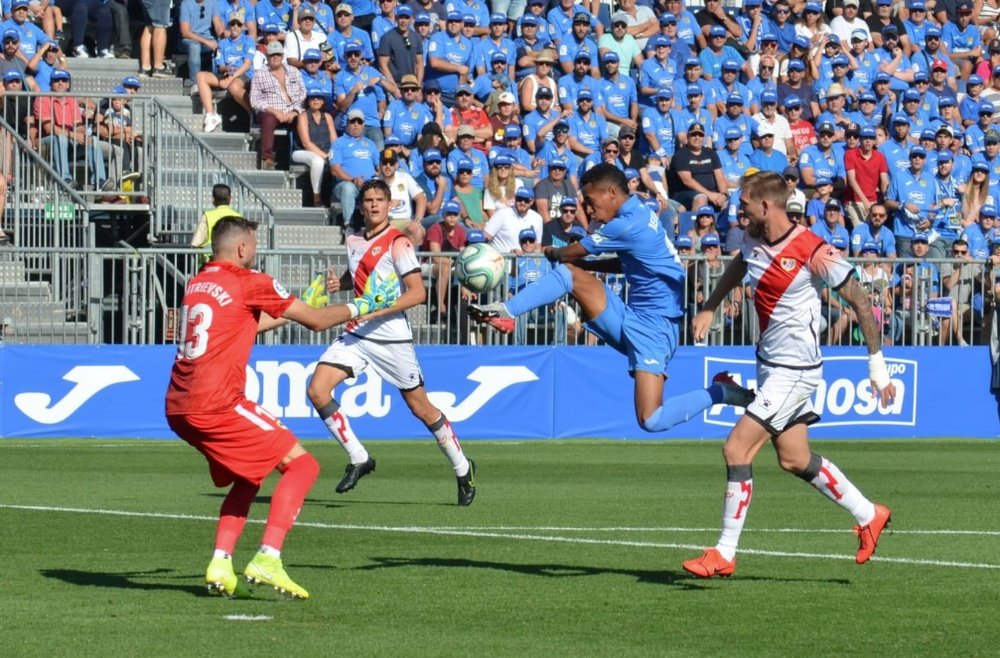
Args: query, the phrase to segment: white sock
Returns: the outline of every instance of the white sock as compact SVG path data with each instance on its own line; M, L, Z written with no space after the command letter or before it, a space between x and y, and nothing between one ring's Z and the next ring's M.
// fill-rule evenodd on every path
M715 547L725 560L734 560L739 540L748 511L753 492L752 469L750 465L727 466L728 481L724 501L722 519L722 531Z
M338 411L323 421L333 436L339 440L341 446L347 453L352 464L362 464L368 460L369 454L352 430L347 417L342 412Z
M266 545L261 545L258 552L264 555L268 555L280 559L281 551L270 546Z
M868 525L875 517L875 505L865 497L860 491L840 470L837 466L824 457L817 475L810 481L811 485L853 515L860 526Z
M231 559L231 555L227 552L221 549L214 549L213 559L218 558Z
M442 414L439 419L426 427L435 436L440 450L450 462L456 475L460 477L467 474L470 467L458 439L446 417Z

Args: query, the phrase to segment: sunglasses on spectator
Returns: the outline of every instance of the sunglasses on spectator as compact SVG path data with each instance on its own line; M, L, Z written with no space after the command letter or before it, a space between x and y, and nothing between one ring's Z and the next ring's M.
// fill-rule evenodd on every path
M619 139L624 140L626 139L633 140L635 139L635 136L626 134L627 135L621 135L620 134Z
M561 210L561 214L576 214L576 208L562 208Z
M363 124L365 120L361 119L355 118L348 121L349 124Z
M499 164L494 166L497 169L510 169L512 166L508 164Z
M536 242L536 238L524 238L519 241L523 244L526 243L532 244Z
M763 70L772 71L774 70L774 66L770 66L760 65L759 69L763 71Z
M605 148L604 153L609 154L613 154L617 155L619 153L618 149L606 149Z
M969 253L968 250L964 249L954 249L953 252L956 255L965 255Z
M628 23L619 21L620 22L617 22L613 23L612 27L617 28L626 28Z
M337 17L352 16L352 12L348 12L340 11L342 12L338 12L334 15Z

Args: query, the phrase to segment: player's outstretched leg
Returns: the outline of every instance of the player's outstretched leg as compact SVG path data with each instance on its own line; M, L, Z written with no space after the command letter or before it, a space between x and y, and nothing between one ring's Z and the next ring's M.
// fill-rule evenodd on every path
M245 569L244 575L251 584L268 584L281 593L293 598L308 599L310 594L290 578L284 570L280 556L285 537L297 518L306 496L320 474L319 464L311 454L303 452L280 467L282 475L272 497L272 502L259 551Z
M512 333L514 329L514 318L535 309L555 302L573 291L573 272L565 265L558 265L536 282L527 286L520 292L504 303L494 303L485 305L469 304L468 314L476 321L488 324L502 333Z
M232 487L221 505L217 530L214 555L206 571L205 580L209 594L230 597L248 597L249 593L237 577L232 566L232 554L244 528L249 510L260 487L245 480L237 480Z
M859 540L859 546L856 556L856 562L861 565L868 561L876 549L881 533L891 520L891 511L883 505L875 504L868 500L837 466L825 458L815 453L810 453L808 466L797 475L854 516L857 524L853 529Z
M657 409L641 423L642 428L650 432L665 431L698 415L716 404L726 404L745 408L754 400L755 392L738 385L727 371L716 374L708 388L691 391L664 399L661 407Z

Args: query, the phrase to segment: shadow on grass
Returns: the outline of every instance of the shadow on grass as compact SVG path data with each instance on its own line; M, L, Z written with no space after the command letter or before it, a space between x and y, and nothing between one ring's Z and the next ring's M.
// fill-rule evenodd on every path
M174 570L165 568L151 571L127 572L120 573L92 572L68 569L40 569L40 574L45 577L60 580L69 584L88 587L100 587L120 589L171 591L187 593L197 596L207 596L205 586L186 585L175 582L143 582L148 580L163 579L176 580L180 578L187 580L195 576L177 576Z
M554 564L522 564L472 560L461 558L400 558L374 557L375 564L355 568L358 570L375 570L388 568L413 567L473 568L496 570L546 578L559 578L610 575L618 575L635 578L636 582L671 586L681 589L701 591L712 581L698 579L682 571L625 569ZM829 579L789 578L749 576L737 578L739 582L755 581L773 582L820 583L838 585L849 585L851 581L844 579Z
M426 506L438 506L453 507L456 503L436 502L428 502L409 500L403 501L379 500L353 500L349 498L327 499L321 499L307 496L305 503L309 504L318 505L333 509L354 505L398 506L403 505ZM271 496L255 496L254 505L269 505L271 501ZM228 492L212 492L200 494L205 497L224 499Z

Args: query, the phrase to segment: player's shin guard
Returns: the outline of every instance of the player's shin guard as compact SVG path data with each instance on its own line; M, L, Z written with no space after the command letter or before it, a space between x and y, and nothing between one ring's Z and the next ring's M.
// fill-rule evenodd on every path
M462 476L468 473L469 465L458 439L450 423L442 413L440 418L432 424L427 425L427 429L433 434L441 451L450 462L457 476Z
M320 470L319 464L313 456L307 453L299 456L287 464L273 493L271 505L261 544L281 551L286 535L293 525L300 511L306 496L318 477Z
M798 476L808 482L815 488L853 515L860 526L867 526L875 516L875 507L843 473L837 466L825 458L815 453L811 453L810 462L805 471Z
M354 433L346 416L341 412L339 402L332 400L316 411L333 436L339 440L341 447L348 453L351 464L362 464L368 460L369 454Z
M727 465L727 486L723 505L722 524L722 531L716 547L719 552L725 559L730 561L734 559L739 540L750 504L753 490L752 467L749 463L745 465Z
M661 407L656 410L641 425L644 430L651 432L665 431L696 416L713 405L713 401L708 389L699 389L665 399Z
M572 273L566 265L560 264L536 282L527 286L505 303L509 313L516 317L535 309L556 302L565 295L570 294L573 289L573 278Z
M221 505L215 545L216 550L224 551L227 555L232 555L238 540L244 528L249 510L259 489L259 486L243 480L237 480L234 484Z

